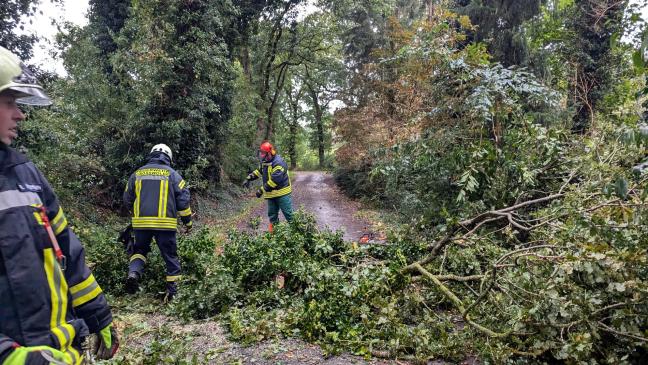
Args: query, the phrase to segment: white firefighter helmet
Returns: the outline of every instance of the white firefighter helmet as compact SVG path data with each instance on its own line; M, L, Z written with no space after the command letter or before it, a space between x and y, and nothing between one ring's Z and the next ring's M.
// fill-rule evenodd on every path
M16 102L22 104L38 106L47 106L53 104L39 83L34 75L20 60L17 56L5 48L0 46L0 92L8 90L12 91L16 97Z
M165 144L157 144L151 149L151 153L156 152L161 152L165 154L172 160L173 158L171 149Z

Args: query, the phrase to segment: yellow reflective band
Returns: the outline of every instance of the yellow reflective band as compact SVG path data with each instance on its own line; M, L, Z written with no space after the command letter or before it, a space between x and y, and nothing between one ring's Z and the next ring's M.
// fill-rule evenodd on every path
M92 273L87 279L86 279L80 283L71 287L70 289L70 293L75 294L91 285L97 281L95 279Z
M183 189L186 183L185 180L181 180L181 181L178 186L179 186L179 189Z
M277 184L273 182L272 177L272 166L270 165L268 165L267 171L268 179L267 183L270 187L274 188L278 185Z
M57 235L58 235L63 232L66 228L68 223L66 219L64 219L64 220L60 225L53 227L54 229L54 234Z
M134 229L135 228L139 228L143 229L148 228L152 228L150 229L156 228L173 229L177 229L178 225L176 224L172 225L160 223L139 223L137 224L133 224Z
M141 223L159 223L177 225L177 218L157 217L137 217L132 219L132 223L134 224Z
M59 341L60 349L63 350L67 348L74 338L76 334L75 329L69 324L65 323L60 326L52 329L52 332L56 337Z
M177 226L177 222L171 222L173 223L166 222L162 220L136 220L138 221L133 221L132 223L135 227L140 226L143 224L150 224L165 225L173 227Z
M142 181L138 179L135 183L136 197L134 208L134 217L139 217L140 211L140 200Z
M276 166L273 170L273 173L277 171L285 171L283 167L280 165Z
M143 229L156 229L173 230L177 230L177 225L173 226L158 224L142 224L134 226L134 228Z
M58 263L56 260L52 249L48 248L43 251L44 259L44 267L47 279L50 289L50 296L52 307L50 318L50 328L57 338L63 349L67 344L71 339L71 332L65 328L65 324L67 307L67 297L68 288L67 283ZM67 337L65 332L67 332Z
M193 213L192 212L190 207L184 210L179 211L178 214L183 217L185 216L189 216Z
M153 217L134 217L131 222L134 228L154 228L177 229L177 218Z
M55 235L59 235L66 228L68 223L66 218L61 208L59 208L59 212L58 213L52 222L52 227Z
M64 219L65 221L65 216L63 211L61 207L59 207L59 209L55 217L51 221L53 226L54 225L59 225Z
M153 168L149 168L145 169L141 169L137 171L136 172L136 176L168 176L170 175L170 171L165 169Z
M263 197L266 198L273 198L282 196L291 193L292 189L290 185L286 187L278 190L267 192L264 193Z
M158 201L158 212L157 216L160 217L162 217L162 208L163 200L164 184L164 180L160 180L159 192Z
M161 217L167 217L167 212L168 196L168 192L169 182L170 181L166 180L164 182L164 189L163 202L162 213Z
M76 307L89 301L97 297L102 291L92 274L82 282L70 288L70 292L72 295L73 303L73 307Z
M39 225L44 225L44 222L42 221L42 217L41 217L39 212L34 212L33 214L36 220Z
M146 257L140 254L135 254L131 256L130 261L131 262L137 259L139 259L146 263Z
M257 177L261 177L262 176L258 169L254 170L253 172Z
M82 365L83 363L83 358L79 353L77 350L70 346L66 351L66 353L70 355L72 357L73 363L75 365Z
M97 284L96 287L91 291L77 298L73 298L73 307L77 307L90 301L96 298L102 291L101 289Z
M182 277L182 275L177 275L173 276L166 276L166 281L169 282L174 282L180 280Z
M56 215L52 220L52 224L55 225L59 224L61 220L65 218L63 211L61 207L59 207L59 209Z

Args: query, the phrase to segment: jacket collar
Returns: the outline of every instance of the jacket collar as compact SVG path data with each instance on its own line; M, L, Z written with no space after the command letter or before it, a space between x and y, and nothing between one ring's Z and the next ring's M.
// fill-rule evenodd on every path
M148 163L151 164L159 164L169 166L171 165L171 161L167 155L159 152L152 154L149 157Z
M3 155L0 161L0 170L4 171L4 170L17 165L25 163L29 161L25 155L19 152L12 148L7 146L0 142L0 155Z

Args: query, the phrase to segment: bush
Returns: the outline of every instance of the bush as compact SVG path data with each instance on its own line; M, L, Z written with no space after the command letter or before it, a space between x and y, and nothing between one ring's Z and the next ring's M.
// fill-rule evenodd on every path
M265 233L254 236L232 230L222 248L208 229L180 239L179 250L184 276L178 295L169 308L169 313L190 320L220 315L227 325L234 340L249 343L279 336L297 336L321 345L326 352L335 353L346 350L359 354L422 359L439 358L460 362L467 353L500 363L535 356L542 359L572 361L599 359L603 362L630 362L646 350L641 339L648 313L644 304L647 280L645 227L637 224L621 230L603 228L601 218L620 224L624 219L623 208L613 207L588 216L582 213L583 202L592 199L573 191L562 201L534 211L536 217L565 213L562 224L548 226L529 235L528 240L552 246L529 254L513 232L485 232L459 245L448 246L444 254L430 261L425 267L431 272L461 276L485 275L481 282L444 281L444 285L467 306L475 301L483 289L491 293L473 309L470 318L494 331L508 334L502 337L484 337L481 331L464 322L456 306L445 293L424 278L409 275L402 268L428 253L429 244L413 238L412 231L404 227L389 234L390 244L358 246L343 241L339 233L318 231L313 217L299 211L293 223L276 225L274 234ZM128 258L106 228L79 228L97 279L107 293L121 295ZM164 264L155 249L150 256L143 284L145 292L162 291L164 283ZM495 287L490 286L491 271L497 262L501 263ZM283 289L277 288L277 275L285 277ZM641 213L633 219L646 219ZM499 261L508 256L510 261Z

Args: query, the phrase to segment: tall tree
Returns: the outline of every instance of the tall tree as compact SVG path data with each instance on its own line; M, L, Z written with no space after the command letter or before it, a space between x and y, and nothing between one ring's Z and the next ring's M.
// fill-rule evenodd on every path
M576 108L576 113L573 118L573 131L584 134L591 127L598 104L609 90L618 72L621 64L621 55L615 51L613 46L623 33L623 16L628 4L628 0L575 0L572 13L568 20L567 26L571 30L573 38L566 40L567 57L574 67L573 77L570 81L572 93L570 100L572 105Z
M227 3L199 0L168 3L163 0L136 2L124 31L133 34L133 41L129 48L120 50L119 59L120 67L128 70L136 99L142 104L140 117L132 122L131 131L136 138L128 148L145 156L146 149L155 143L166 142L177 154L176 164L196 180L205 179L211 182L219 182L221 177L222 149L225 137L225 128L230 116L233 72L227 45L222 35L230 20L227 15L232 12Z
M268 7L272 8L277 6L277 0L266 1L252 0L242 0L235 3L237 14L234 18L234 26L230 28L230 31L236 31L235 41L231 43L232 52L237 53L244 72L249 82L252 82L252 61L250 55L250 43L254 32L258 31L258 27L259 21L264 10Z
M389 36L390 22L400 17L393 17L394 13L403 12L400 16L405 22L409 22L421 8L421 1L411 0L375 0L363 1L339 0L319 0L320 6L330 12L334 18L334 22L336 37L342 45L342 51L347 74L346 78L349 86L341 97L346 105L363 105L370 100L371 84L363 75L365 67L373 63L377 57L377 53L389 46L390 40ZM386 75L374 75L380 79Z
M387 42L386 30L388 18L393 14L395 7L395 0L375 0L363 1L341 0L320 0L319 3L322 8L328 10L334 16L338 23L341 41L344 45L345 61L351 71L356 72L360 71L363 65L373 60L372 52L381 47Z
M527 41L522 28L523 23L540 13L542 4L547 0L456 0L455 10L462 14L468 15L472 23L477 26L471 35L471 42L486 42L489 52L495 60L506 66L517 65L526 65L529 53Z
M648 95L648 28L643 30L642 41L641 47L637 50L633 56L633 60L637 69L644 74L644 86L637 94L638 97L643 97L644 99L642 105L643 109L642 118L643 123L648 123L648 98L646 98Z
M285 106L286 111L284 113L286 116L285 120L288 127L288 139L286 148L290 159L290 165L291 169L295 169L297 166L297 142L298 134L301 128L299 123L304 114L301 103L302 103L305 91L302 80L300 80L298 76L294 76L286 83L285 88L286 101Z
M18 29L24 30L25 22L32 16L37 12L37 5L41 2L38 0L3 0L0 4L0 45L1 45L16 53L22 60L29 60L32 56L32 48L38 37L34 34L17 34ZM60 3L60 0L48 0L52 3Z
M317 45L317 52L313 52L306 58L300 72L302 82L308 96L308 102L312 112L312 125L315 132L314 140L318 153L319 168L323 168L325 163L325 152L330 144L329 132L324 120L328 112L329 104L336 99L338 94L344 83L345 67L342 61L342 46L339 41L335 18L329 14L319 12L310 15L303 21L302 26L305 33L312 34L312 42Z
M89 21L90 27L94 36L94 42L101 53L101 60L104 65L105 72L113 83L119 83L118 78L113 75L113 67L108 58L117 50L117 44L114 38L122 29L129 14L130 0L89 0Z
M257 42L264 45L257 50L253 82L257 85L259 116L257 121L258 129L257 141L270 139L273 133L274 112L285 81L287 70L292 63L290 58L294 53L294 47L297 39L296 26L297 6L301 0L289 0L277 5L267 8L261 30L257 36Z
M304 86L308 93L310 105L312 109L313 119L312 123L315 133L314 139L318 154L319 167L323 168L325 164L325 152L328 146L327 141L331 139L327 137L328 129L325 123L325 117L328 112L328 108L331 102L336 99L341 87L342 82L341 75L341 67L336 67L336 61L332 58L327 59L330 62L325 62L323 57L322 62L312 65L305 65L304 70Z

